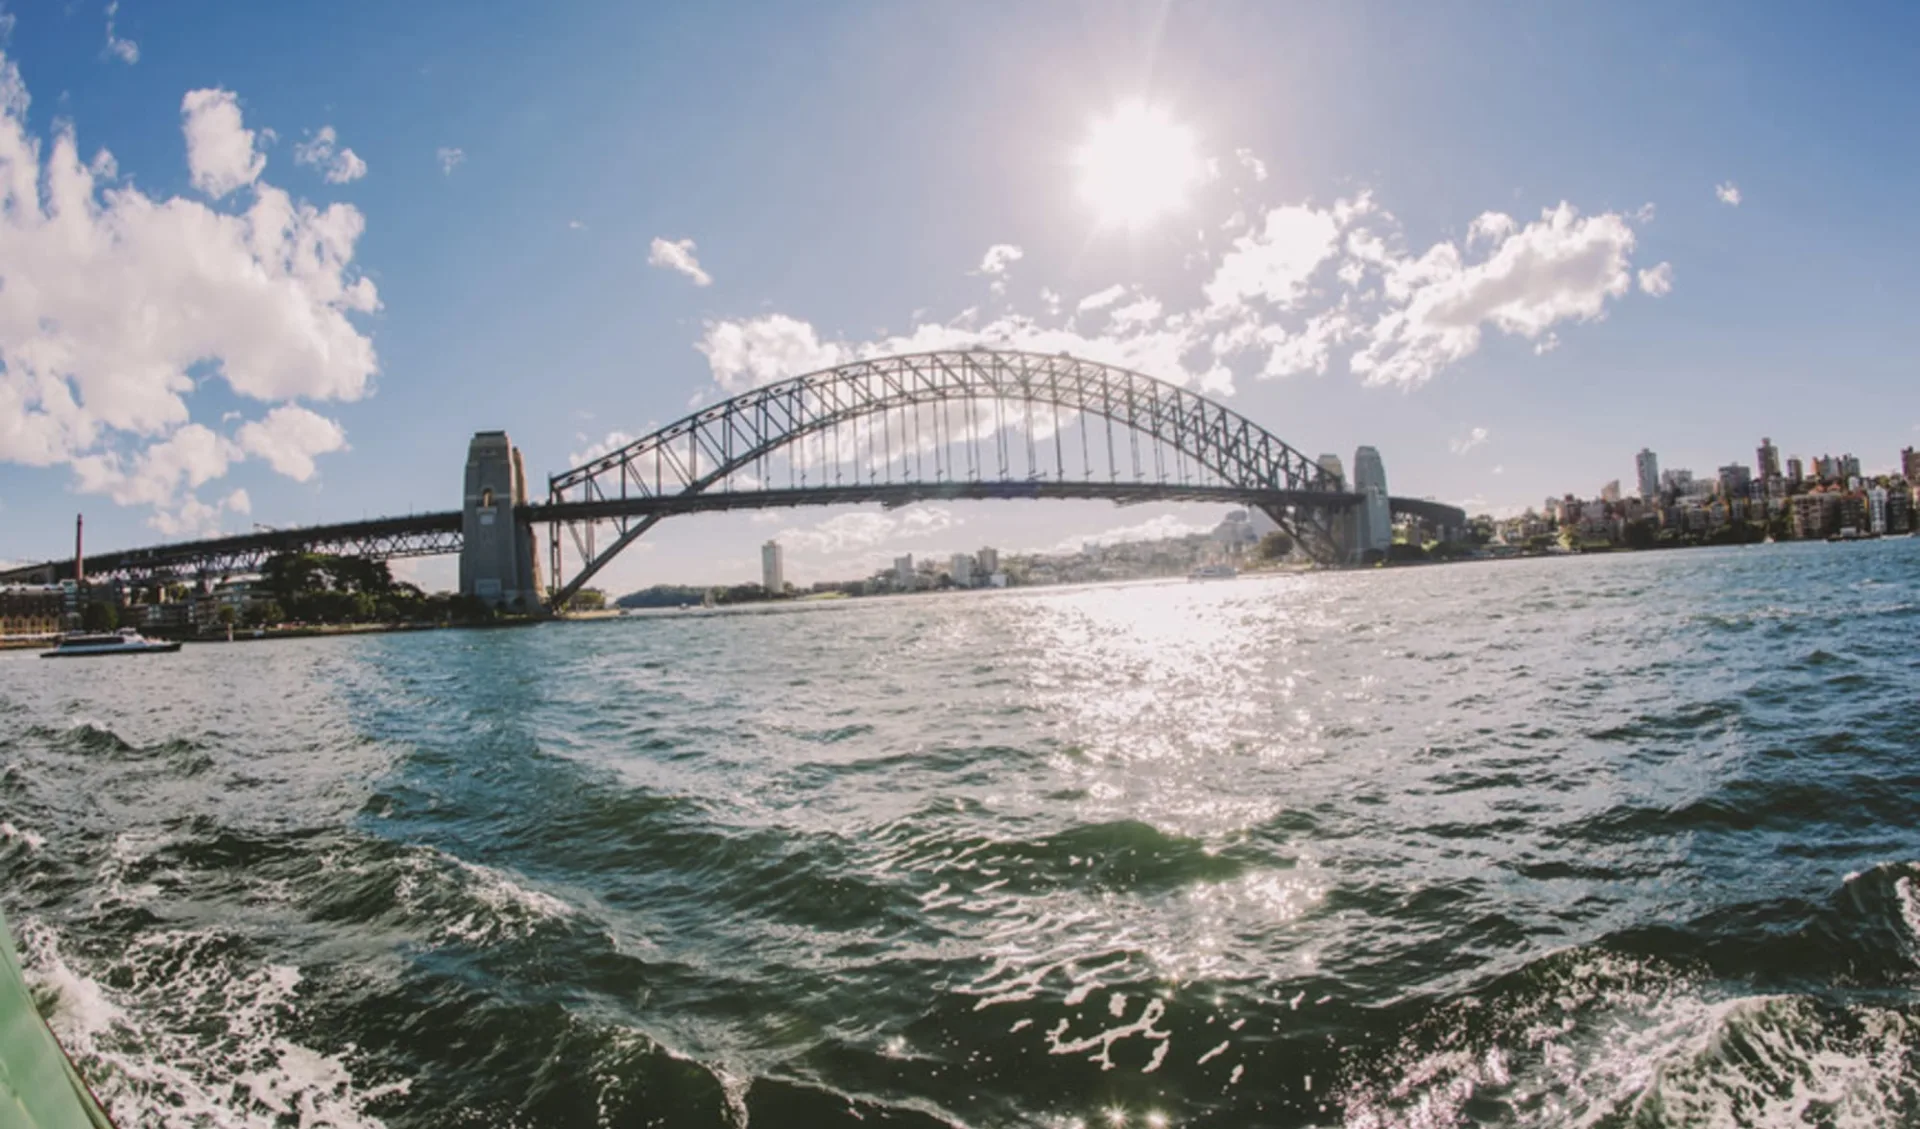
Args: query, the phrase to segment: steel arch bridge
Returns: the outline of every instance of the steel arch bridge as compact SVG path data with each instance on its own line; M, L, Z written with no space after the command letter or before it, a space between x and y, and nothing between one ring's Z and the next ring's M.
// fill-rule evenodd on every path
M552 606L559 608L619 553L671 514L725 509L879 501L892 507L930 499L1076 497L1128 502L1179 500L1237 502L1261 508L1323 564L1337 562L1333 515L1361 501L1342 480L1256 423L1198 393L1134 371L1074 357L980 347L861 360L764 386L713 405L550 479L548 501L529 507L531 521L548 523ZM567 580L564 546L570 539L582 566ZM610 525L613 539L602 547L597 533Z

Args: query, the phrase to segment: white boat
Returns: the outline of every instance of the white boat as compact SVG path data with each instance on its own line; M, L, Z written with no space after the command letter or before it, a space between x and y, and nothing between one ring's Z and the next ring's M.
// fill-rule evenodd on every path
M177 641L149 641L130 628L114 633L92 633L72 634L63 638L54 650L42 652L42 658L78 657L109 655L166 653L180 651L182 644Z
M1236 568L1227 564L1209 564L1196 567L1189 574L1189 581L1198 581L1216 579L1232 579L1237 578L1238 573Z

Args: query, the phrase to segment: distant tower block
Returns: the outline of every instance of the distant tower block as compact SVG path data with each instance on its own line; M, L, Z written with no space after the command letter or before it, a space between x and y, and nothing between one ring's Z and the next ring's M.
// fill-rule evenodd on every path
M542 603L541 577L532 526L519 515L528 501L522 458L504 431L476 432L471 442L466 466L463 514L463 544L460 561L460 593L476 597L495 607L532 612Z

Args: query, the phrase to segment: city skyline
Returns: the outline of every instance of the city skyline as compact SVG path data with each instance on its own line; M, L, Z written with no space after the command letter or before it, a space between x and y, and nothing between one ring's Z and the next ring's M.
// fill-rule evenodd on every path
M1869 462L1920 437L1906 366L1918 343L1902 312L1918 297L1899 252L1920 222L1880 203L1914 173L1891 124L1916 105L1886 26L1916 23L1904 8L1808 27L1787 8L1756 6L1734 20L1649 6L1498 16L1464 4L1403 13L1236 10L1207 20L1150 5L1071 13L747 7L754 20L587 5L562 23L514 9L424 5L387 13L164 9L133 3L15 11L1 40L12 167L43 178L34 206L93 237L60 240L18 217L0 226L0 248L38 287L0 290L0 556L32 560L64 552L76 510L99 546L454 506L461 450L474 430L511 429L534 480L735 390L867 352L987 340L1115 360L1217 396L1308 453L1376 447L1405 491L1495 513L1533 504L1556 485L1628 483L1633 449L1706 475L1765 434L1786 458L1844 444ZM613 566L609 589L721 568L750 578L769 534L790 545L795 574L930 549L944 535L1023 546L1211 525L1219 509L1061 502L690 518ZM955 57L904 64L928 40L952 45ZM799 161L823 172L802 182L761 173ZM129 335L127 308L149 310L157 333ZM378 45L350 77L330 61ZM433 587L453 584L439 563L415 573ZM795 57L859 65L794 69Z

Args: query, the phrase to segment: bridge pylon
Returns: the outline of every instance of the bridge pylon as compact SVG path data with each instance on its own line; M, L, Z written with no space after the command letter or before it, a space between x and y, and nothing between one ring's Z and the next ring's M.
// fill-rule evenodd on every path
M532 613L542 608L543 594L534 534L527 513L528 498L521 454L504 431L481 431L472 436L466 465L460 558L460 592L500 609Z

